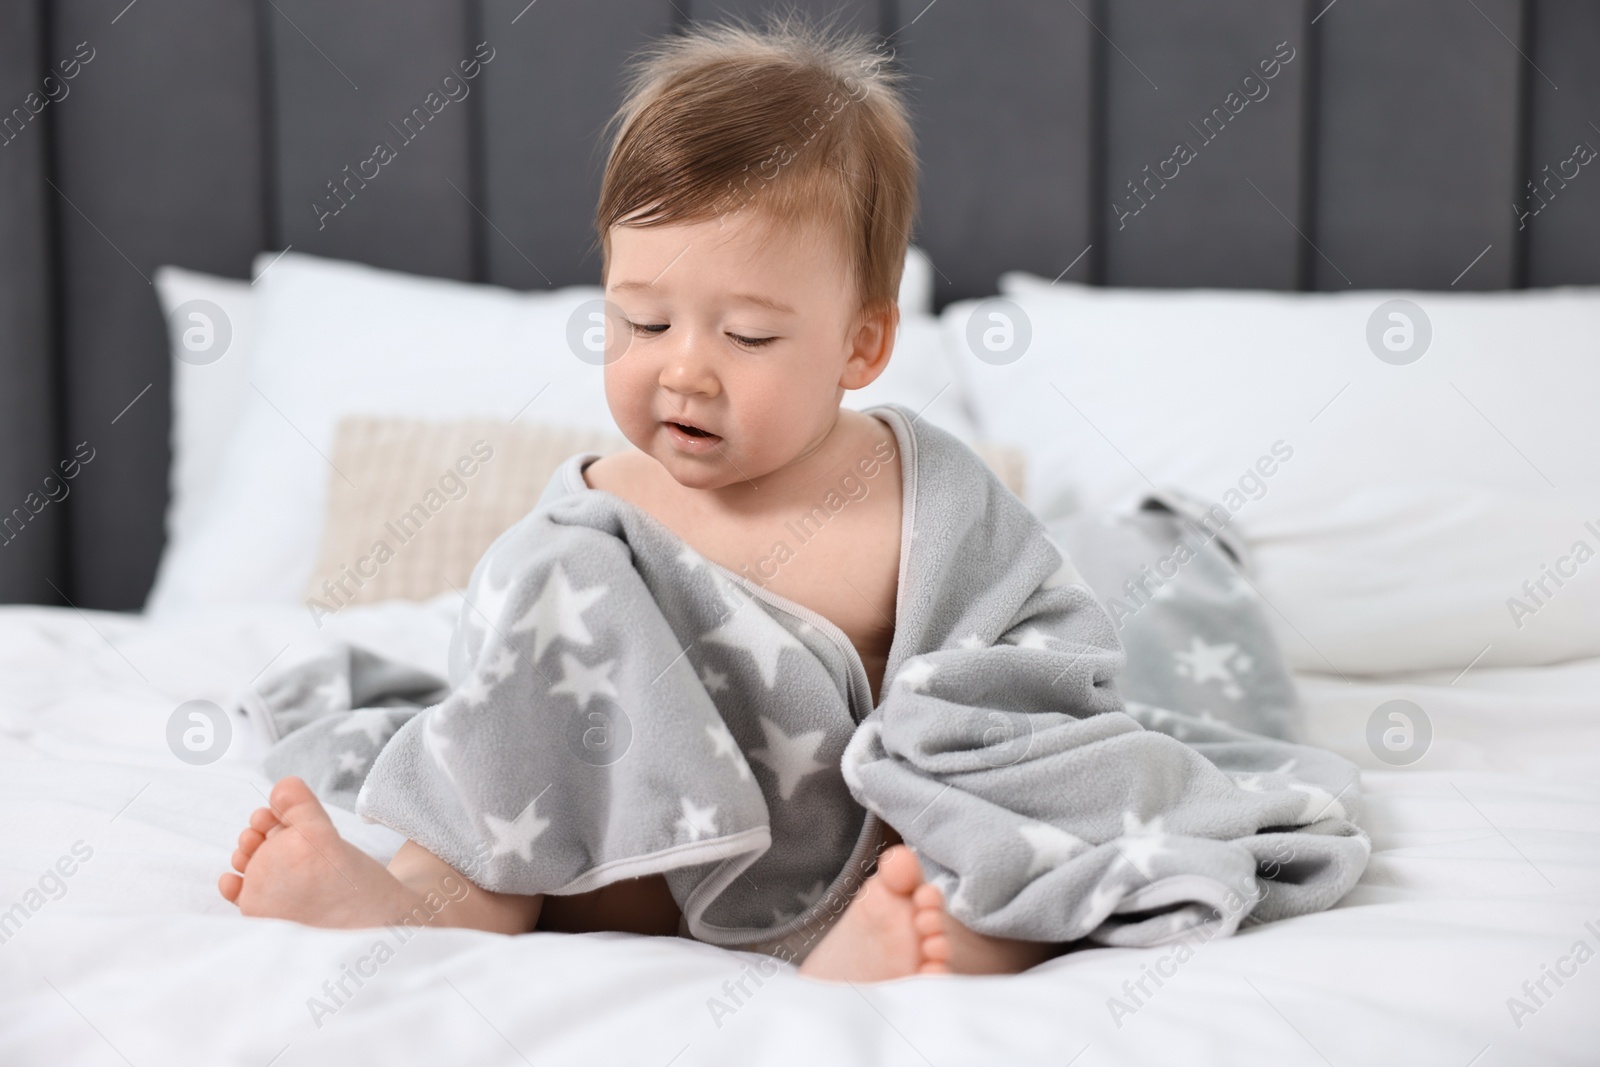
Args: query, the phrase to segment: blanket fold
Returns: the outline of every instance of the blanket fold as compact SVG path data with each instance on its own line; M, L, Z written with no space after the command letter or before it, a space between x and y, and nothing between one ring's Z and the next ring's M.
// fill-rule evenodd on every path
M517 893L579 893L625 878L664 873L693 936L721 945L811 944L868 872L886 822L914 848L957 919L987 934L1151 946L1201 927L1227 933L1247 918L1272 919L1329 906L1353 886L1367 859L1352 765L1325 752L1247 733L1207 718L1123 702L1113 684L1124 658L1107 614L1038 522L964 445L895 405L872 410L893 429L902 469L904 516L895 634L877 707L858 654L829 620L701 557L651 515L582 481L591 453L573 457L557 472L535 511L497 540L475 570L451 647L447 694L430 694L428 678L358 656L332 657L262 684L256 713L277 724L269 773L302 775L320 792L417 841L485 889ZM306 693L362 694L364 709L345 697L308 713ZM891 454L858 462L862 492Z

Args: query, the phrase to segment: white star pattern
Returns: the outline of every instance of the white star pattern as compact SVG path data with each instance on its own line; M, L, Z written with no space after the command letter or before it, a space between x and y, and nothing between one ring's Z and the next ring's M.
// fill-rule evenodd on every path
M1087 904L1087 916L1099 916L1095 921L1097 925L1113 914L1121 899L1121 890L1110 882L1109 875L1092 891Z
M1197 685L1213 680L1221 681L1223 694L1231 699L1237 699L1243 694L1229 666L1230 659L1241 670L1248 669L1250 662L1248 656L1242 657L1242 664L1237 658L1239 650L1237 643L1210 645L1197 636L1192 638L1189 650L1174 652L1175 671L1178 675L1190 677Z
M537 662L554 639L561 637L574 644L591 645L594 640L581 616L608 592L608 587L602 584L575 591L559 562L552 568L538 599L512 627L513 634L534 630L535 640L533 660Z
M678 829L692 842L698 841L705 837L714 837L718 832L715 818L717 811L717 805L699 806L685 796L680 799L682 815L676 824Z
M490 568L486 568L476 591L476 599L467 601L475 610L469 614L475 628L482 632L488 630L498 630L513 583L510 579L497 588L492 582Z
M1017 639L1013 642L1016 647L1032 649L1048 649L1048 642L1054 638L1036 627L1030 626L1021 632Z
M333 729L333 734L338 735L357 733L364 733L374 747L380 747L385 741L390 718L389 712L384 709L369 709L348 713L343 722Z
M549 825L549 820L538 816L536 806L542 791L513 819L508 821L486 812L482 817L494 838L491 859L514 852L525 862L532 862L532 845L542 834Z
M1149 821L1141 820L1132 810L1124 813L1123 817L1124 835L1157 835L1163 833L1163 816L1159 815L1153 816Z
M1289 783L1289 789L1307 794L1307 800L1296 821L1296 825L1306 825L1326 818L1343 819L1347 817L1345 810L1340 802L1326 791L1314 785L1297 781Z
M468 706L480 706L486 703L496 683L496 679L488 678L482 673L475 673L467 684L463 685L456 693Z
M1241 774L1232 776L1236 786L1242 790L1253 792L1265 792L1260 775L1254 774Z
M803 909L808 909L815 905L822 897L827 887L825 882L817 880L810 889L797 892L796 899Z
M517 653L511 648L503 645L497 649L494 660L485 667L485 673L499 681L505 680L514 670L518 658Z
M754 659L765 687L770 690L775 687L778 663L782 649L789 648L804 652L805 647L781 625L757 607L742 619L743 608L732 613L717 627L703 635L700 640L743 650Z
M348 709L349 705L348 692L342 678L335 677L313 689L310 695L310 701L320 703L331 709Z
M714 585L726 605L735 611L740 610L752 601L753 597L733 580L722 573L713 571L712 576Z
M695 570L705 566L707 561L702 556L689 546L685 544L678 554L677 559L682 565L691 570Z
M815 755L825 736L824 730L818 729L790 736L772 720L762 715L760 722L767 743L765 747L751 751L750 757L766 766L778 778L778 790L780 798L786 801L792 797L801 780L813 773L825 769L826 765L816 760Z
M956 642L959 648L967 650L978 650L988 647L983 639L976 633L972 633L966 637L960 639Z
M1164 846L1163 816L1155 815L1147 821L1141 819L1133 810L1123 814L1124 836L1116 840L1114 844L1123 860L1140 872L1147 880L1151 878L1150 859L1169 850Z
M727 757L734 763L736 771L740 780L751 780L752 774L734 739L724 723L718 722L706 726L706 732L714 746L713 759Z
M1164 843L1164 835L1152 834L1150 835L1125 836L1116 840L1116 846L1123 859L1141 873L1148 881L1152 876L1150 863L1153 858L1168 851Z
M1033 855L1027 874L1029 878L1054 869L1089 847L1086 842L1067 831L1046 823L1034 822L1019 827L1020 834L1032 850Z
M454 782L454 776L445 755L453 742L440 731L443 720L437 709L428 716L423 728L423 738L424 746L437 765Z
M701 670L700 679L704 687L708 693L716 693L728 689L728 682L726 674L717 671L708 666Z
M563 651L561 658L563 677L549 689L550 694L563 693L571 694L581 710L585 710L596 695L615 699L619 694L609 678L610 671L615 665L616 660L609 660L587 667L574 655Z
M926 691L928 683L936 671L936 665L926 658L916 657L906 662L894 677L894 685L908 688L913 691Z
M344 752L339 755L338 768L340 772L358 772L367 765L368 759L354 752Z

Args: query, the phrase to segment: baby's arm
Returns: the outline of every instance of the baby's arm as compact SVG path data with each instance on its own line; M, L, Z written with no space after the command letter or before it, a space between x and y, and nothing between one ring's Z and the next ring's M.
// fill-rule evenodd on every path
M507 934L518 934L532 931L540 913L544 897L495 892L475 886L451 866L416 842L407 840L388 864L388 872L420 898L444 902L433 921L438 925L468 928Z

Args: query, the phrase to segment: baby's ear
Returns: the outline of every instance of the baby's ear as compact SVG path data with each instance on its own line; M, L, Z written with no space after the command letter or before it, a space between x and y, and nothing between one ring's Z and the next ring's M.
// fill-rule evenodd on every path
M847 389L860 389L870 384L884 372L892 353L899 320L899 307L892 301L864 309L859 317L852 341L852 346L840 384Z

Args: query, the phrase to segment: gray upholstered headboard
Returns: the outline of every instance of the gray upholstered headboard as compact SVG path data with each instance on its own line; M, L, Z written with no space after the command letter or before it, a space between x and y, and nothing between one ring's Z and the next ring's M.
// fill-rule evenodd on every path
M81 440L97 450L66 502L46 507L0 547L0 598L134 609L143 601L160 551L168 453L168 367L163 327L149 278L161 263L242 277L257 250L285 248L447 277L529 288L597 279L589 223L602 158L598 135L616 100L620 64L639 43L693 19L761 12L763 0L20 0L0 5L0 516L3 520ZM997 273L1010 267L1101 284L1142 286L1490 288L1600 282L1600 174L1573 162L1575 144L1600 145L1600 5L1573 0L814 0L796 5L884 35L913 80L924 173L918 239L937 264L939 301L992 291ZM481 41L495 51L464 99L400 128ZM371 157L377 140L399 141L397 156L332 216L329 186Z

